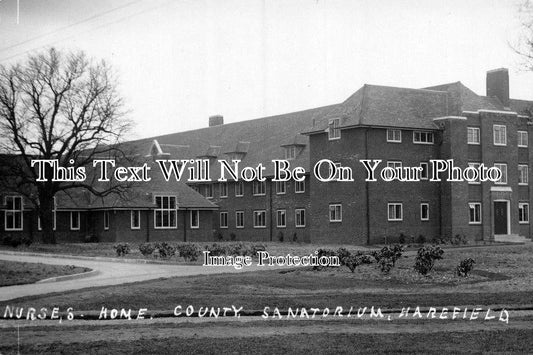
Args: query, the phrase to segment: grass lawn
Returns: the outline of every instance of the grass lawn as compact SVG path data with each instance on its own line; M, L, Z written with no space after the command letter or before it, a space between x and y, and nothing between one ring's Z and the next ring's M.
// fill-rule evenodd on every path
M90 271L89 269L70 265L66 266L42 264L20 262L2 261L0 259L0 287L13 285L33 283L37 281L53 277L75 274Z

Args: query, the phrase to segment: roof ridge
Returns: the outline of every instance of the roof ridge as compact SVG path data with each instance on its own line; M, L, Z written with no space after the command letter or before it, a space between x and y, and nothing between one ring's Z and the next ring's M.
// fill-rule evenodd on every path
M397 89L413 91L426 91L428 92L443 93L447 91L439 90L435 90L424 88L415 88L401 87L384 85L364 84L364 87L373 87L380 88Z

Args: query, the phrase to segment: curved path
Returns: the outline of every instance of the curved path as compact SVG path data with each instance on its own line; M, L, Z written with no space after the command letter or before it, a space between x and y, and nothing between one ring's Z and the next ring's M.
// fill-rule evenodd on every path
M111 259L69 256L39 255L28 255L23 253L9 252L0 252L0 260L59 265L74 265L89 268L96 271L87 276L59 281L0 287L0 302L21 297L93 287L114 285L169 277L214 274L263 270L270 270L274 267L259 267L254 264L237 271L233 266L224 266L212 267L197 265L179 265L171 264L115 261Z

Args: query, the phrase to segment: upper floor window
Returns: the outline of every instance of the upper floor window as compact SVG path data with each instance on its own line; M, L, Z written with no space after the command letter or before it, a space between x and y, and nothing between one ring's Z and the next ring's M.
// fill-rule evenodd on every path
M427 162L421 162L420 165L421 171L420 169L419 179L422 180L428 180L429 176L429 166Z
M155 202L156 206L154 210L154 226L156 229L171 228L177 228L177 211L176 196L155 196Z
M503 163L497 163L493 165L501 171L501 175L500 179L495 182L497 184L507 184L507 164Z
M400 161L387 161L387 167L397 170L395 169L401 169L402 167L402 162Z
M480 144L480 128L476 127L468 127L467 130L467 143L470 144Z
M297 150L296 146L288 146L286 147L285 148L285 158L286 160L290 160L295 159L297 151Z
M417 144L433 144L434 142L434 136L433 132L418 131L414 131L413 134L413 142Z
M298 227L305 227L305 222L306 224L305 217L305 209L296 209L295 212L295 226Z
M275 185L276 187L276 194L285 194L286 192L286 182L284 181L277 181Z
M253 195L257 196L266 194L266 185L265 181L253 181Z
M518 166L518 181L519 185L528 185L528 165L520 164Z
M4 201L6 208L4 213L5 231L23 231L23 203L22 196L6 196Z
M221 182L220 185L220 197L223 198L227 197L228 195L228 186L227 182Z
M199 227L199 210L191 210L190 213L190 225L191 229L198 229Z
M401 131L402 130L392 129L387 129L387 142L400 143L402 142Z
M244 228L244 211L236 211L236 217L235 221L236 223L236 228Z
M480 166L480 163L474 162L468 162L468 166L474 168L476 170L478 170ZM481 182L479 177L478 175L478 179L474 181L468 181L469 184L480 184Z
M518 147L528 147L528 132L526 131L518 131Z
M244 185L243 181L239 181L235 183L235 195L236 197L240 197L244 195Z
M504 125L493 125L493 141L494 145L504 146L507 145L506 132L506 126Z
M334 119L330 119L329 122L328 136L329 140L340 139L341 137L340 125L340 121L339 117Z
M301 181L295 181L295 193L304 193L305 191L305 180Z
M214 191L213 184L207 184L206 187L206 198L210 199L211 198L213 197Z
M342 205L340 204L330 204L329 206L329 210L330 222L342 222Z
M420 217L421 221L428 221L429 219L429 203L421 203L420 206Z

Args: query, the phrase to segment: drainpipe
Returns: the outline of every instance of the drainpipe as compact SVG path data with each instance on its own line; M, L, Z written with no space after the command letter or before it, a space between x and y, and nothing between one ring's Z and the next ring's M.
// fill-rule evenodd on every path
M149 223L150 219L150 210L149 208L146 212L146 242L150 242L150 227Z
M365 189L366 209L366 213L367 235L367 245L370 245L370 214L369 193L369 182L365 180ZM365 159L368 159L368 132L369 128L365 128Z
M186 221L187 223L187 208L184 209L183 225L183 229L184 237L183 241L186 242L187 240Z
M270 179L269 194L269 235L271 243L273 240L273 220L272 201L272 187L273 187L272 183L272 179Z

